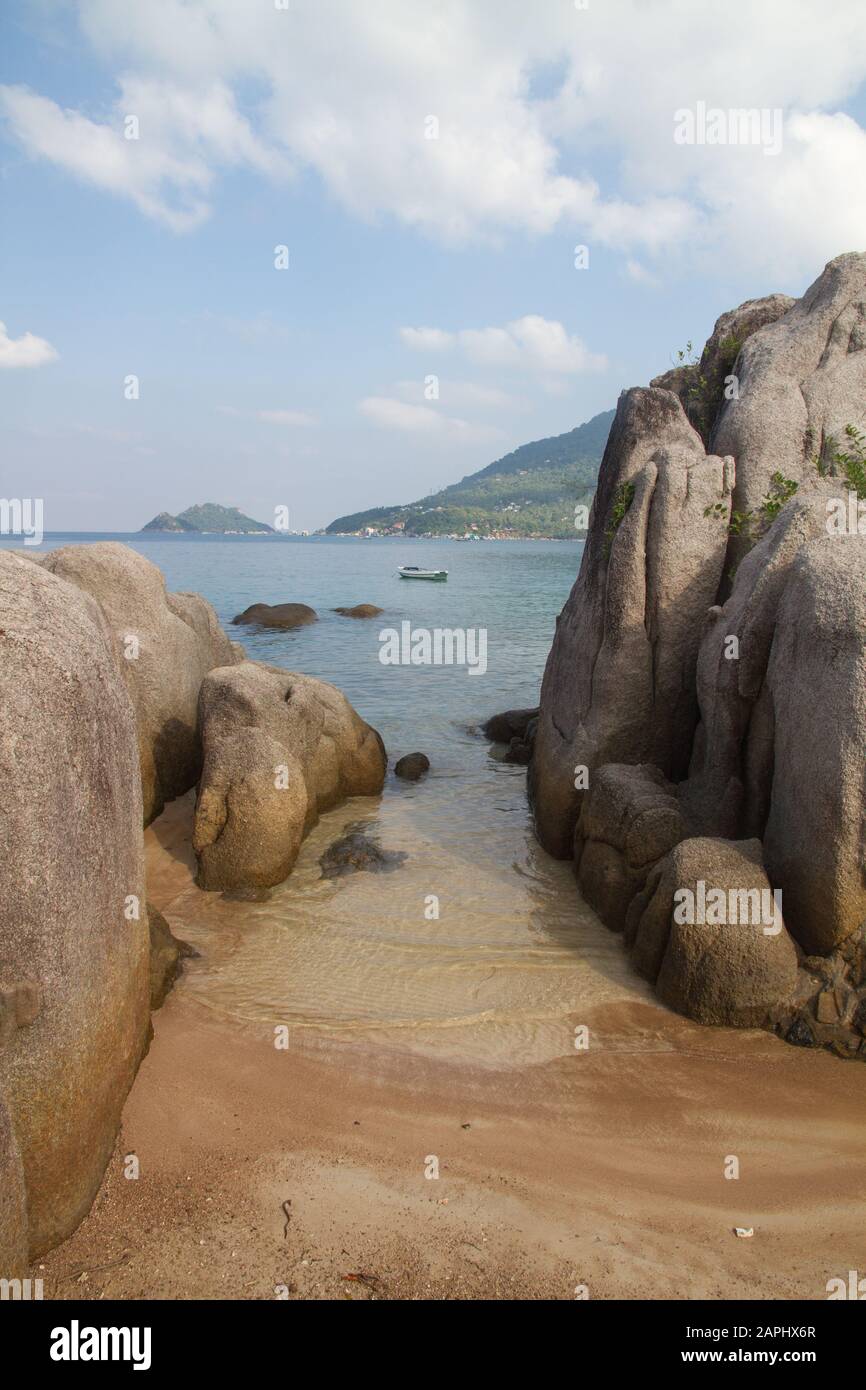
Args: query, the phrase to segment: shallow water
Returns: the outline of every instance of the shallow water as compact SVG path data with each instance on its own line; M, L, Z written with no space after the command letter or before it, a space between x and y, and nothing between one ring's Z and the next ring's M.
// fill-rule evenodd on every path
M292 1029L385 1040L391 1045L497 1064L536 1062L574 1050L574 1029L587 1009L614 1000L652 998L632 973L617 940L580 899L570 865L550 860L531 836L523 768L502 763L475 729L487 716L504 708L535 704L557 615L578 571L582 543L200 540L132 542L165 572L169 587L205 593L225 623L254 601L301 601L316 607L320 622L288 633L230 627L252 657L332 681L382 734L392 763L405 752L424 751L433 764L425 780L411 785L389 776L381 799L357 799L326 814L304 844L295 871L264 903L239 902L200 892L183 876L158 897L174 927L203 953L187 970L185 988L208 1007L249 1020L288 1024ZM379 662L379 632L408 618L414 627L486 628L487 672L470 676L466 668L387 666ZM357 822L367 823L384 849L405 852L407 860L393 872L324 879L318 861L327 846ZM400 581L394 572L402 562L450 570L447 584ZM367 622L343 618L330 609L372 601L386 611ZM149 839L170 841L182 809L176 806ZM153 872L171 878L171 864L151 845Z

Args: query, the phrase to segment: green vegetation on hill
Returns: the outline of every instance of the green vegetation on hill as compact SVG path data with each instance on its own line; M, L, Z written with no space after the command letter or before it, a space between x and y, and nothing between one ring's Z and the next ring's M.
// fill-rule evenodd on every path
M187 522L166 512L161 512L143 527L141 531L178 532L185 532L194 531L196 528Z
M525 444L482 470L416 502L396 507L380 507L338 518L327 527L328 534L353 533L371 528L384 534L397 531L407 535L461 535L473 528L482 534L501 533L525 536L574 537L574 507L581 502L588 505L596 486L598 471L614 412L606 411L565 434Z
M143 527L142 531L155 531L213 533L251 533L272 532L273 528L262 522L256 521L246 516L235 507L224 507L218 504L209 503L192 506L176 516L162 512Z

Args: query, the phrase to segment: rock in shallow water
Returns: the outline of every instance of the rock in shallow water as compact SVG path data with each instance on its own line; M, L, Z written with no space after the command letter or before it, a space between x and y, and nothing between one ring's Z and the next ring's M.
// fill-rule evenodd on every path
M338 614L356 619L368 619L379 615L384 611L375 605L367 603L363 603L350 607L336 607L333 611Z
M233 618L233 624L238 625L250 624L287 630L310 624L317 621L318 615L314 609L305 604L288 602L274 605L259 603L252 605Z
M193 843L199 861L197 883L208 891L267 888L282 882L292 870L302 841L322 811L346 797L378 794L384 781L386 756L379 734L364 722L337 688L307 676L252 662L212 671L201 684L200 723L205 755L196 809Z
M160 1008L172 987L182 967L182 959L199 955L188 943L175 937L165 917L149 903L147 908L150 933L150 1004L152 1012Z
M395 766L395 774L404 780L417 781L430 769L430 762L426 755L418 751L399 758Z
M361 871L388 872L400 867L408 857L405 852L383 850L377 840L364 824L350 828L348 833L330 846L321 857L319 861L324 878L334 878Z
M525 739L530 725L539 716L539 707L508 710L491 716L481 727L482 733L491 741L510 744L513 738Z

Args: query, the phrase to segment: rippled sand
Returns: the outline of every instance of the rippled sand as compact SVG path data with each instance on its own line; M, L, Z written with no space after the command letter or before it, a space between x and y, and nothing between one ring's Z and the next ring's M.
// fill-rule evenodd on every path
M247 1021L267 1021L338 1038L381 1041L400 1048L497 1065L544 1061L571 1052L581 1013L605 1002L652 999L651 991L631 972L618 938L606 930L578 895L571 866L553 861L536 844L529 828L523 770L492 761L476 736L462 734L467 761L484 760L482 777L433 772L425 782L409 786L390 779L382 799L357 799L325 815L304 844L293 875L264 902L241 902L198 890L192 881L189 841L192 795L172 805L148 832L148 891L178 933L202 952L187 968L183 989L209 1008ZM387 873L357 872L335 879L324 878L318 861L327 847L359 822L375 835L382 847L408 856L401 866ZM438 898L439 920L429 918L431 896Z

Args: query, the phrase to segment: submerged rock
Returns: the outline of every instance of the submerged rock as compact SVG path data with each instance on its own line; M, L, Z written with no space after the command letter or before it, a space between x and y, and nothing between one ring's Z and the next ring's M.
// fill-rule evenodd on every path
M532 743L519 737L515 737L510 740L507 750L500 760L505 763L528 766L532 756Z
M528 765L531 760L539 710L537 707L509 710L491 717L481 727L481 732L494 742L507 744L507 751L498 759L503 762L520 765Z
M271 900L273 894L271 888L247 887L224 891L221 896L224 901L233 902L252 902L263 903Z
M341 615L356 619L368 619L380 615L384 610L372 604L366 603L362 603L351 607L338 607L332 610Z
M313 623L318 620L318 615L314 609L305 604L288 602L275 605L259 603L250 606L232 619L233 624L238 625L248 624L281 629L292 629Z
M200 726L205 758L196 806L193 843L198 859L198 885L209 890L233 890L271 887L285 880L294 865L302 841L322 811L346 797L379 794L384 781L386 757L380 735L359 717L340 690L313 678L258 663L248 662L210 672L201 685Z
M404 780L417 781L430 769L430 762L426 755L420 752L416 752L400 757L395 766L395 774Z
M526 736L528 728L539 716L539 707L508 710L490 717L481 727L482 733L491 741L509 744L514 737L523 740Z
M408 857L405 852L383 850L375 836L363 822L349 829L348 833L328 847L319 861L324 878L340 877L355 872L367 871L374 872L388 872L400 867Z

